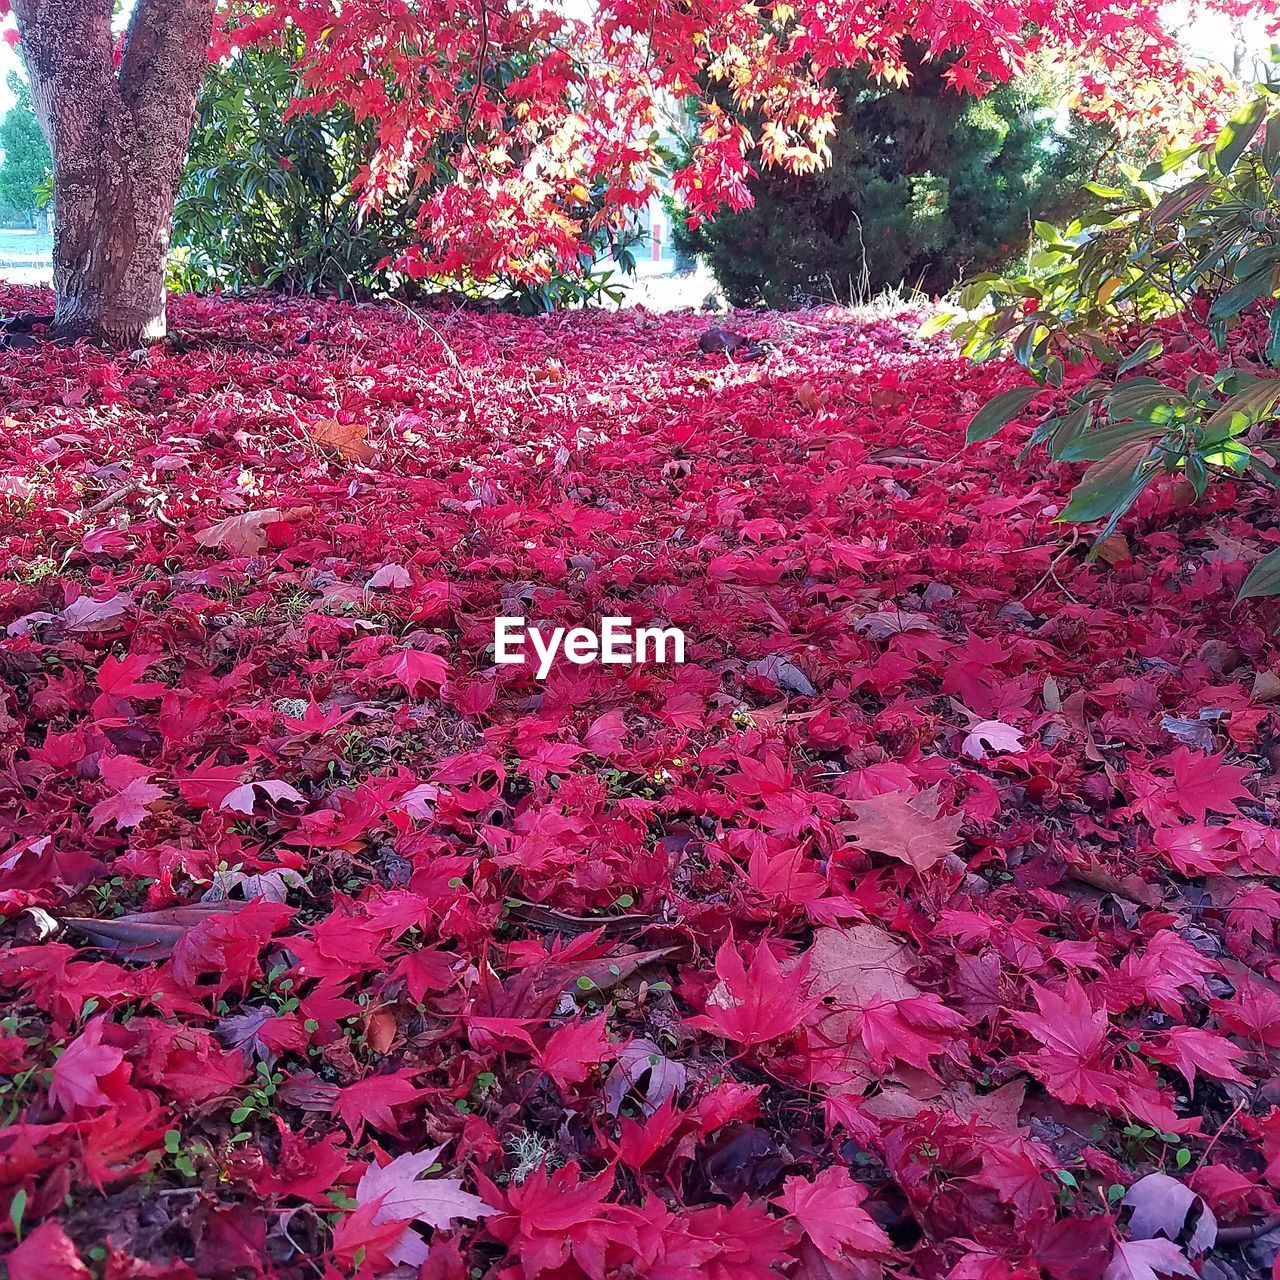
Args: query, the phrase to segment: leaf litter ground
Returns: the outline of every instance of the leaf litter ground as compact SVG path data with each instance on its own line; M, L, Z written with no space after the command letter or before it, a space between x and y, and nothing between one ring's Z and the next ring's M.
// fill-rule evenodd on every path
M1062 468L1016 471L1005 441L961 452L966 419L1012 376L914 338L916 316L835 312L734 318L752 359L704 349L705 317L578 313L533 320L360 306L178 300L171 342L126 356L36 342L0 353L0 807L0 985L0 1194L12 1280L198 1276L653 1277L1009 1280L1254 1275L1271 1270L1280 1157L1277 762L1276 606L1231 603L1250 562L1278 538L1273 509L1228 484L1207 513L1175 482L1150 495L1095 564L1054 519L1071 478ZM552 627L619 615L687 632L686 664L628 668L558 664L545 682L492 660L495 615Z

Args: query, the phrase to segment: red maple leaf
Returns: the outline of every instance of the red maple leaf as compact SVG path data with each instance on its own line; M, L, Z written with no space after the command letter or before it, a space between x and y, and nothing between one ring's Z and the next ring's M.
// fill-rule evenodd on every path
M54 1064L49 1092L50 1101L71 1113L79 1107L89 1108L113 1105L120 1095L121 1086L126 1085L131 1072L122 1050L103 1043L102 1038L107 1023L104 1017L92 1019L77 1038L71 1041Z
M369 668L370 673L401 685L409 696L416 696L423 690L435 691L444 683L448 673L448 666L444 659L437 654L413 649L401 649L390 654Z
M614 1179L612 1171L584 1180L577 1161L551 1172L543 1165L533 1171L522 1184L510 1187L505 1195L509 1213L489 1220L489 1230L512 1249L527 1275L536 1276L562 1267L573 1258L577 1260L587 1275L603 1275L605 1252L613 1241L635 1241L636 1210L610 1203ZM483 1192L486 1183L478 1178Z
M399 1134L399 1126L392 1112L394 1108L406 1105L427 1095L430 1091L412 1084L413 1071L405 1070L394 1074L373 1076L343 1087L333 1109L346 1125L354 1140L358 1140L366 1124L384 1133Z
M1244 1051L1224 1036L1200 1027L1174 1026L1157 1042L1144 1045L1143 1052L1149 1057L1172 1066L1182 1074L1191 1089L1195 1088L1197 1071L1201 1071L1213 1079L1243 1084L1248 1083L1235 1064L1247 1057Z
M844 1260L849 1254L887 1256L894 1252L891 1241L882 1229L861 1206L868 1193L867 1188L853 1180L846 1168L835 1166L823 1170L811 1181L795 1176L785 1179L782 1195L772 1201L791 1215L822 1254L835 1261Z
M746 967L741 953L733 943L725 942L717 954L715 969L720 981L709 997L703 1014L688 1020L689 1025L710 1030L726 1039L748 1046L763 1044L794 1032L805 1022L820 1003L818 998L806 995L807 967L802 961L785 976L777 959L765 943L757 946L750 968Z
M583 1083L591 1075L591 1068L614 1054L607 1035L607 1017L602 1016L590 1020L578 1019L554 1031L544 1047L537 1052L534 1059L537 1065L562 1087Z
M897 1060L933 1074L930 1058L945 1051L967 1025L965 1017L947 1007L933 994L926 994L899 1000L873 1000L855 1014L855 1023L862 1041L874 1065L883 1071Z
M380 1206L375 1202L359 1205L340 1219L333 1231L333 1250L336 1258L345 1268L354 1269L367 1266L377 1271L385 1271L395 1267L404 1255L403 1242L406 1234L412 1236L422 1245L421 1239L412 1233L410 1221L380 1217Z
M1170 799L1185 815L1197 821L1203 821L1207 811L1230 814L1235 812L1237 800L1252 800L1254 796L1240 783L1252 773L1250 769L1225 764L1225 754L1216 756L1196 753L1180 745L1170 756L1174 787Z
M109 655L102 660L96 676L98 687L105 693L117 698L149 698L161 696L166 692L166 685L154 682L143 682L139 678L146 670L160 659L161 654L141 652L127 654L123 659Z
M1118 1107L1120 1103L1119 1080L1113 1064L1107 1060L1110 1024L1105 1008L1093 1008L1081 984L1073 976L1068 979L1061 994L1035 984L1030 986L1039 1008L1039 1014L1015 1013L1012 1020L1041 1045L1035 1052L1018 1057L1057 1098L1071 1104Z
M81 1260L73 1242L56 1220L51 1219L42 1223L29 1233L24 1240L5 1257L9 1280L92 1280L92 1274Z
M140 777L129 782L117 793L95 804L89 812L91 827L96 831L113 822L120 831L138 826L150 813L149 805L167 795L165 789Z
M266 1167L258 1173L254 1181L255 1189L262 1195L288 1195L327 1207L333 1204L327 1194L338 1182L348 1165L348 1154L338 1133L330 1133L313 1142L290 1130L278 1116L276 1121L279 1132L279 1152L274 1165Z

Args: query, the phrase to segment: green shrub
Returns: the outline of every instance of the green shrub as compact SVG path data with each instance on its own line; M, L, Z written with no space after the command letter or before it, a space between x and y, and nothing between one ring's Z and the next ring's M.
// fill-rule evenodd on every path
M756 204L740 213L726 213L693 232L675 223L677 245L704 257L733 304L781 307L862 299L884 288L903 284L943 292L970 269L1008 260L1011 248L1024 246L1032 217L1061 207L1062 192L1074 190L1107 152L1110 142L1104 131L1073 118L1062 121L1052 105L1057 95L1045 79L1028 77L976 101L947 88L940 63L919 61L908 89L896 89L854 71L833 76L843 104L829 167L813 175L796 176L776 168L765 169L749 182Z
M1215 475L1230 474L1280 488L1280 440L1275 435L1280 378L1261 372L1280 365L1280 100L1276 83L1260 88L1211 143L1167 155L1141 172L1125 169L1115 186L1090 185L1091 207L1060 230L1041 222L1023 273L975 277L958 295L967 316L938 315L929 328L949 327L976 361L1009 354L1035 379L1032 385L1004 392L982 408L968 428L970 442L990 438L1027 409L1042 387L1062 387L1069 366L1095 361L1097 374L1074 386L1037 427L1023 455L1042 446L1053 459L1090 463L1060 519L1081 522L1103 521L1099 540L1108 536L1146 488L1161 476L1183 475L1201 497ZM1188 311L1197 323L1177 327L1179 347L1203 346L1205 370L1172 379L1159 364L1171 317ZM1264 556L1243 584L1242 596L1280 594L1280 549Z

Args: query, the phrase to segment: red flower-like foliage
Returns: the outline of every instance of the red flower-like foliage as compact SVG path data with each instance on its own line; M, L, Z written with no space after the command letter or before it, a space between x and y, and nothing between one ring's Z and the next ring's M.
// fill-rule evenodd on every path
M1113 1187L1158 1168L1184 1179L1225 1224L1272 1212L1280 1179L1276 942L1278 676L1271 604L1232 604L1248 564L1276 537L1271 512L1228 482L1209 520L1175 482L1149 495L1096 565L1053 523L1071 476L1015 470L1007 442L960 451L966 418L1014 376L913 337L915 317L823 312L739 319L760 359L701 353L697 316L565 314L535 320L338 305L177 300L174 342L128 356L38 342L0 354L0 990L0 1209L15 1279L46 1278L109 1276L370 1276L411 1264L432 1280L711 1276L1010 1277L1092 1280L1137 1264L1184 1270L1190 1241L1130 1242ZM686 631L685 665L555 665L547 680L492 659L496 615L571 627L618 615Z
M826 162L839 104L827 73L836 68L862 68L888 81L906 84L914 57L942 60L947 80L959 91L979 95L1037 63L1052 60L1085 110L1134 129L1143 145L1203 124L1232 100L1233 82L1182 47L1180 22L1196 17L1207 28L1280 14L1278 0L1192 0L1176 9L1162 0L900 0L809 0L763 5L753 0L596 0L568 5L534 0L417 0L411 4L334 3L330 0L229 3L214 53L273 38L286 26L304 40L302 110L342 103L377 126L377 149L356 183L370 208L430 181L432 188L419 217L418 241L397 264L408 274L540 280L576 267L605 233L622 230L653 193L672 130L693 137L686 163L674 175L675 189L695 222L725 206L740 209L751 202L749 177L764 165L808 173Z

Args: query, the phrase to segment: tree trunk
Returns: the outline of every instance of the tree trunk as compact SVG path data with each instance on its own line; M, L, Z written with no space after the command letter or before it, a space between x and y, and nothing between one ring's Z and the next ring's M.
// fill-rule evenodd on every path
M53 155L55 332L67 337L87 336L116 345L131 345L163 336L166 330L164 274L174 203L207 54L215 0L139 0L132 15L118 72L114 64L111 24L112 0L13 0L37 114Z

